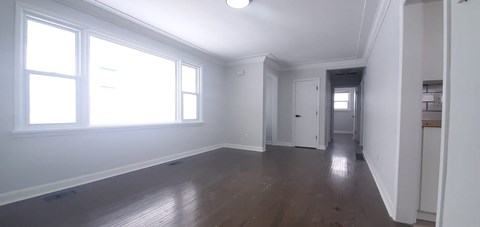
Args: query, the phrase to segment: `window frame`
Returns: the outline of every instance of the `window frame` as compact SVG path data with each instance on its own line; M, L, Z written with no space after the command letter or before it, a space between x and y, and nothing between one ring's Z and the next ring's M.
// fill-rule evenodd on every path
M351 91L345 91L341 90L343 91L335 91L334 94L333 101L333 105L334 111L351 111ZM348 101L335 101L335 94L336 94L339 93L348 94ZM347 108L345 109L339 109L335 108L335 103L338 103L336 102L340 102L342 103L346 102L347 104Z
M201 84L200 80L201 76L201 69L200 67L190 63L183 61L181 61L179 65L180 69L179 91L180 95L180 109L179 114L180 112L179 120L180 118L182 122L195 122L199 120L200 119L202 119L200 115L201 111L200 110L201 105L200 103L201 99L200 97L201 93L200 89L201 89L200 83ZM196 92L187 92L183 91L183 71L182 67L184 66L194 68L196 72ZM197 104L196 113L197 118L195 119L185 119L184 116L184 97L183 99L185 93L186 94L195 95L196 97Z
M80 117L81 89L81 85L80 87L82 73L81 50L81 28L67 22L50 17L29 10L25 10L22 14L20 45L21 55L20 59L21 71L20 78L21 83L22 99L20 100L22 108L21 120L23 127L21 128L26 128L34 130L49 128L75 128L81 125ZM56 28L75 33L75 52L76 50L75 59L75 74L71 76L69 75L44 71L32 70L27 69L27 44L28 22L29 20ZM69 123L53 123L31 124L30 119L30 81L29 79L31 74L59 78L72 79L75 81L76 95L75 105L76 109L75 114L75 122Z
M103 131L109 131L112 129L145 129L169 127L203 125L202 106L202 93L201 89L203 68L200 64L190 63L194 61L183 60L177 57L170 56L154 49L148 48L148 44L135 43L126 40L123 35L110 35L80 24L75 24L49 15L32 10L23 4L17 4L16 31L16 37L15 51L16 55L15 64L16 69L15 78L15 97L14 101L15 109L15 121L13 133L24 134L35 134L39 132L47 132L47 134L69 131L87 131L91 129ZM89 37L95 37L165 59L174 61L176 65L175 78L176 82L175 111L176 118L174 122L160 123L112 125L98 126L90 124L90 118L89 59L90 52ZM64 123L30 124L29 95L30 90L29 83L29 71L26 66L27 50L27 40L28 28L27 24L30 19L53 27L75 32L76 40L76 68L74 76L39 71L39 75L51 76L55 77L66 78L75 80L76 93L76 123ZM197 119L193 120L183 120L183 103L179 96L182 92L181 83L181 65L186 65L197 69Z
M179 77L181 77L178 67L182 61L181 59L170 56L154 51L142 46L121 39L101 32L89 30L86 34L87 52L86 58L90 60L90 37L94 37L109 42L120 45L124 47L129 48L148 54L161 58L175 62L175 122L160 123L138 124L126 124L104 125L91 125L89 117L91 112L90 111L90 97L89 92L90 88L89 84L90 74L89 61L86 62L87 65L85 70L88 75L86 83L87 90L86 92L88 97L85 101L88 107L88 112L86 115L88 119L87 126L93 128L112 127L127 127L134 126L165 125L178 124L185 123L178 117L181 112L179 112L179 107L180 105L178 95L178 90L182 88L179 85ZM201 122L200 119L193 122Z

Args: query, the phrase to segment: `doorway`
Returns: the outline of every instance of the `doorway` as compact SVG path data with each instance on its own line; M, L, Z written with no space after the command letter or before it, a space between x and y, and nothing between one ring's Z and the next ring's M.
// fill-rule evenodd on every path
M401 116L400 121L401 125L399 146L399 176L399 187L405 192L409 192L408 196L399 197L403 212L396 215L402 219L412 223L418 220L435 222L436 218L439 181L439 171L441 151L442 86L443 72L443 1L421 1L407 0L403 6L402 35L402 60L401 95ZM437 125L432 125L435 121Z
M275 76L270 74L266 74L265 81L265 135L266 145L276 145L277 143L278 107L278 78Z
M342 69L328 70L327 73L329 82L330 81L332 93L330 102L332 102L332 108L326 111L331 111L331 117L332 115L330 134L333 139L335 134L347 134L355 141L361 145L363 145L362 141L363 137L363 114L362 107L363 103L362 100L363 80L364 68L350 68L348 69Z
M339 134L348 134L354 136L355 128L355 92L356 88L350 87L346 88L336 88L334 95L334 133Z

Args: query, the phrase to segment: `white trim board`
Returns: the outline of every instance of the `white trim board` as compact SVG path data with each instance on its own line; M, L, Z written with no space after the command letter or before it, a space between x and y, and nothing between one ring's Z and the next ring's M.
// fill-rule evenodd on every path
M234 144L226 143L225 145L224 143L222 147L227 148L243 150L253 151L258 152L263 152L266 150L262 147L256 146L242 145L238 144Z
M261 54L246 56L230 60L224 65L229 66L236 66L248 64L260 63L264 63L269 55L271 54L269 53L264 53L262 54Z
M31 198L66 189L97 181L123 174L165 163L184 158L215 150L224 147L221 143L216 145L214 145L192 150L179 153L143 162L131 164L86 175L81 176L58 181L41 185L0 194L0 206L11 203Z
M417 214L417 219L422 220L433 222L437 221L436 220L436 214L426 212L418 211Z
M365 67L367 64L367 59L365 58L347 58L345 59L336 59L325 61L306 62L302 63L286 64L281 65L282 67L282 71L290 71L310 69L325 68L328 70L337 69L350 68Z
M336 131L335 129L334 133L337 134L353 134L353 132L351 131Z
M386 14L390 5L391 0L380 0L378 4L376 13L374 19L367 42L363 57L368 63L368 60L372 51L374 45L377 39L379 33L383 24Z
M450 85L451 77L450 73L451 71L451 21L451 11L452 6L450 1L443 1L443 56L443 101L441 142L440 159L439 185L437 202L436 221L436 225L439 227L444 227L444 222L443 217L444 213L445 197L446 184L448 157L450 152L448 148L449 144L450 126L449 122L450 116L450 92L451 83Z
M395 210L393 205L394 205L390 197L389 197L384 185L380 178L378 173L374 166L370 164L370 157L368 156L368 152L367 152L364 147L363 155L364 153L364 157L376 184L381 196L387 210L391 218L392 217L394 221L396 218Z
M278 146L282 146L293 147L293 143L291 142L287 142L277 141L274 145Z

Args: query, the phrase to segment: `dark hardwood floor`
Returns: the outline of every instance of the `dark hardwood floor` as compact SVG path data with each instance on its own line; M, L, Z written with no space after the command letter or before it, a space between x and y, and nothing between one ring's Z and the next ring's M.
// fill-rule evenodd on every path
M260 153L230 149L222 149L183 159L178 163L160 165L66 190L67 194L60 199L43 196L7 205L0 207L0 226L148 226L273 226L322 226L347 227L354 226L377 227L404 226L393 222L389 217L365 161L355 161L355 152L358 148L350 136L336 135L334 142L327 151L275 146L268 146L266 153Z

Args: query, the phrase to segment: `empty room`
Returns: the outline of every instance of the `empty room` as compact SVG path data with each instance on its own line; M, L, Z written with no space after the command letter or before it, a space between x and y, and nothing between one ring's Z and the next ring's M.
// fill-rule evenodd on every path
M187 0L0 0L0 226L168 226L335 227L398 227L403 226L478 227L480 222L480 142L478 93L480 78L477 67L480 57L480 2L476 0L205 0L201 1Z

